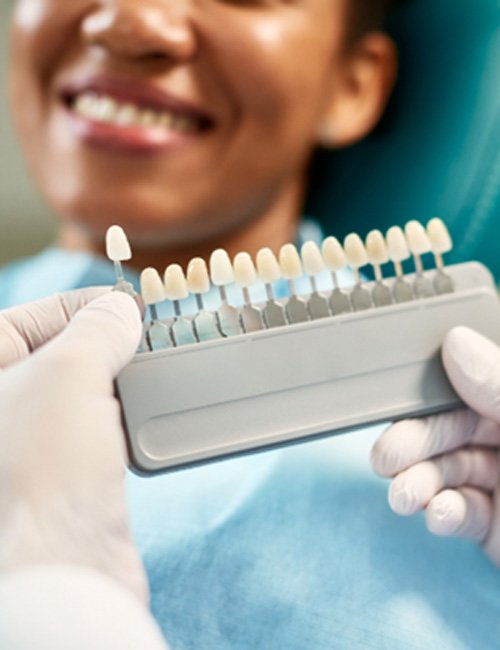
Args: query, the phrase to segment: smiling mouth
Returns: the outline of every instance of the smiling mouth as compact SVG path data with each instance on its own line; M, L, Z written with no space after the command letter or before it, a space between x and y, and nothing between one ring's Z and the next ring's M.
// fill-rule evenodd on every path
M68 108L77 115L88 120L119 127L155 129L166 131L173 131L181 133L198 133L210 129L212 125L210 120L201 116L191 115L172 109L160 109L142 105L129 101L122 101L109 95L92 91L85 91L65 98L65 102Z

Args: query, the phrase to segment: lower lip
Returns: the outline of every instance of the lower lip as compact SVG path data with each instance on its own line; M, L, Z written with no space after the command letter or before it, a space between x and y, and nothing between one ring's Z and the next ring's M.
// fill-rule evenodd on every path
M198 136L201 132L183 132L151 127L121 126L106 122L97 122L77 114L69 109L68 113L73 130L81 141L90 146L112 152L149 155L179 148L191 142Z

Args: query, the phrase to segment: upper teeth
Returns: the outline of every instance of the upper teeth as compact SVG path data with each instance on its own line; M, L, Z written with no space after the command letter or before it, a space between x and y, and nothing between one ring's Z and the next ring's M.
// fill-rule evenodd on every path
M191 132L199 130L200 125L198 120L192 117L182 116L171 111L149 109L145 109L131 103L120 102L108 96L98 95L94 93L87 92L79 95L76 99L74 105L75 112L91 120L111 123L123 126L155 127L164 129Z

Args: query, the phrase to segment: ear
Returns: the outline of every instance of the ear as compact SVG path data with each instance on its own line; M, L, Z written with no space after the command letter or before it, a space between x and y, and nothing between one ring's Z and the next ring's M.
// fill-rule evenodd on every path
M397 72L397 53L395 44L387 35L380 32L372 32L363 37L349 49L339 66L332 73L332 83L320 126L318 132L318 144L328 147L343 147L354 143L366 136L375 126L381 118L393 88Z

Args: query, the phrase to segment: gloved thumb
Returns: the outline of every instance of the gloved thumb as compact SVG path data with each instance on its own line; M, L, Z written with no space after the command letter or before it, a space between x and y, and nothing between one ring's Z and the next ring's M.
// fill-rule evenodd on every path
M97 388L102 386L102 382L110 386L111 381L130 360L136 351L140 340L142 328L139 310L133 298L123 292L113 291L97 298L78 311L65 329L47 345L40 349L34 356L47 360L47 356L51 357L52 366L64 372L70 372L73 368L82 380L86 379Z
M458 394L466 404L483 416L500 424L500 348L490 340L476 332L466 327L460 326L451 330L445 338L442 349L442 359L450 381Z

